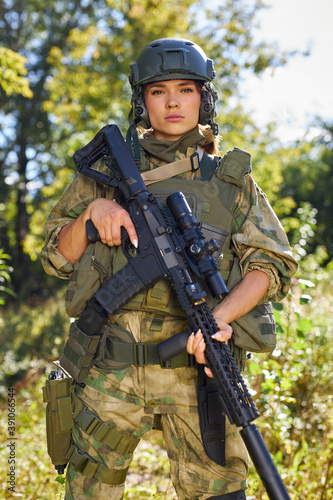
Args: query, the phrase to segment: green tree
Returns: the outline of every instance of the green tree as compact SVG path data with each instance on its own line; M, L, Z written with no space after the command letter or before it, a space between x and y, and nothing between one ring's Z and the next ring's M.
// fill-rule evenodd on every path
M6 47L7 56L9 50L19 54L18 61L22 61L23 56L26 60L26 74L32 94L25 92L7 95L3 87L0 91L0 103L2 111L0 122L0 160L3 166L2 173L5 179L2 189L6 206L2 240L4 248L12 248L14 266L16 271L14 280L20 280L23 275L29 276L29 258L23 251L23 244L29 230L29 217L27 206L29 198L44 182L43 178L46 174L47 151L50 146L50 116L42 107L42 102L47 99L48 93L45 83L50 75L51 66L48 60L48 55L52 47L66 45L66 38L72 29L78 27L85 29L91 22L90 17L94 11L103 7L104 2L75 0L68 2L48 0L29 0L23 3L19 0L4 0L0 5L0 45Z
M28 79L26 78L27 72L25 65L27 61L26 58L15 52L5 47L0 46L0 86L8 97L16 93L27 98L33 98L33 93L30 88ZM15 293L8 286L11 280L10 273L14 270L8 263L11 257L3 251L0 246L0 305L4 305L6 301L6 296L10 295L15 297ZM2 203L0 206L0 237L1 237L3 226L1 214L6 206ZM0 180L3 181L3 175L1 172L0 176ZM0 185L4 185L2 181Z
M16 93L20 94L28 98L32 98L33 93L29 87L29 82L26 77L27 71L25 65L27 61L26 58L15 52L5 47L0 46L0 85L8 97L9 96Z
M53 171L63 167L72 144L70 138L74 131L86 128L96 129L96 125L109 120L110 115L121 116L116 99L111 104L110 95L120 96L124 78L124 51L131 57L134 52L133 45L141 39L147 41L157 13L163 30L170 34L176 17L183 18L189 2L169 2L164 4L163 9L158 8L160 1L133 1L129 2L85 0L74 0L67 2L60 0L29 0L23 4L20 0L6 0L0 4L0 43L27 59L27 77L34 96L29 100L23 95L5 95L4 90L0 94L0 102L3 112L0 127L0 159L3 165L3 198L5 202L3 236L3 244L6 249L11 246L16 270L15 279L19 281L24 273L25 278L31 273L30 259L24 250L30 249L28 239L30 214L38 203L40 190L44 184L50 185L54 179ZM62 127L55 125L55 113L42 104L48 102L50 89L47 83L58 71L60 64L62 73L64 68L68 69L66 88L61 87L62 94L73 109L62 119ZM82 111L82 115L75 115L75 106ZM64 54L65 59L58 60L58 54ZM145 27L142 21L143 15L147 16ZM66 57L70 62L69 67L65 62Z
M130 89L127 77L130 62L134 60L140 47L153 39L168 36L180 36L190 38L202 45L216 62L217 82L221 92L222 126L230 136L235 132L225 125L240 113L231 104L230 95L236 96L239 78L247 71L261 72L270 65L283 64L286 57L273 46L254 43L253 34L256 16L263 5L259 0L250 4L244 0L225 0L216 7L206 7L202 1L152 0L72 0L68 3L58 0L29 0L23 4L20 0L5 0L0 6L0 43L27 58L27 76L34 96L28 100L23 95L0 96L4 117L0 134L0 156L6 181L3 187L6 206L4 249L12 247L17 280L31 273L31 260L28 254L35 258L41 243L41 223L52 201L58 197L68 179L66 164L76 149L88 141L101 126L112 120L125 127L129 106ZM67 172L63 183L57 182L57 189L52 189L55 171ZM41 189L48 185L48 201ZM247 134L250 124L238 132ZM259 133L254 126L253 139ZM38 215L36 206L42 208Z
M294 148L293 153L288 159L283 168L283 181L281 185L280 191L283 196L291 197L295 203L295 207L292 215L297 216L297 210L304 202L308 202L315 211L313 214L312 220L316 227L315 237L308 241L306 249L307 252L314 252L317 246L321 245L325 247L328 253L328 259L333 259L333 215L332 200L333 178L333 125L322 122L320 122L321 130L320 134L312 143L306 144L300 144Z
M30 88L28 79L26 78L27 70L25 65L27 61L26 58L14 51L0 45L0 87L7 97L16 94L24 96L27 98L31 98L33 94ZM0 202L0 253L2 252L1 247L5 240L5 236L3 216L5 209L5 204ZM0 191L1 199L5 199L3 186L5 185L3 169L0 172ZM2 274L2 279L10 279L3 274ZM4 261L1 262L2 269L4 269ZM4 254L2 254L2 259L4 259Z

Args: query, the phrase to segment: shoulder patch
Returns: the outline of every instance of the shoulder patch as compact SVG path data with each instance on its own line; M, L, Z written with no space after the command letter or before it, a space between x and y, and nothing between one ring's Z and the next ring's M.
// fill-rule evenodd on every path
M251 173L251 155L245 151L241 150L237 148L235 148L227 153L222 159L219 167L217 172L217 176L219 179L229 183L237 185L238 187L242 187L244 181L243 180L245 175Z

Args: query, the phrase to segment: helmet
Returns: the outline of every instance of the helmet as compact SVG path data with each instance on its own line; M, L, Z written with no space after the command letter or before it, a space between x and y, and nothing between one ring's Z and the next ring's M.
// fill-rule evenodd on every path
M167 80L180 79L188 79L206 82L202 89L201 96L201 102L199 114L199 123L203 125L210 125L215 135L218 133L217 125L213 121L215 114L215 103L217 99L217 95L211 82L214 78L216 74L213 61L207 57L203 50L195 43L186 39L176 38L164 38L152 42L143 48L139 54L136 61L130 64L131 72L129 78L130 83L132 87L132 110L130 116L132 121L136 123L141 123L146 128L150 128L150 122L147 109L145 105L144 98L143 85L154 82Z
M152 42L142 49L138 56L136 61L131 64L131 73L129 79L132 86L135 86L158 81L176 79L189 79L207 81L211 81L215 78L215 73L213 61L207 57L201 48L194 43L188 40L177 38L164 38Z

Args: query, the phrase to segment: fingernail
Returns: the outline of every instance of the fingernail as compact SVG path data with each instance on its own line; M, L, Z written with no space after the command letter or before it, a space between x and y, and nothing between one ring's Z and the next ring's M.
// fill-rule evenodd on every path
M211 338L219 340L222 339L222 334L218 332L214 334L211 336Z
M138 240L136 239L134 239L133 242L134 247L137 248L138 248Z

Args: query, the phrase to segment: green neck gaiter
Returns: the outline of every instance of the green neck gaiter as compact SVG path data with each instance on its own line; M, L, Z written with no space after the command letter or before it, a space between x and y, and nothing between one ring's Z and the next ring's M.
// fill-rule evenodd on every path
M205 136L200 131L198 126L176 141L172 141L161 139L157 139L152 135L147 138L140 139L140 144L145 151L150 155L169 163L173 162L176 152L179 151L184 154L186 154L187 148L205 144Z

